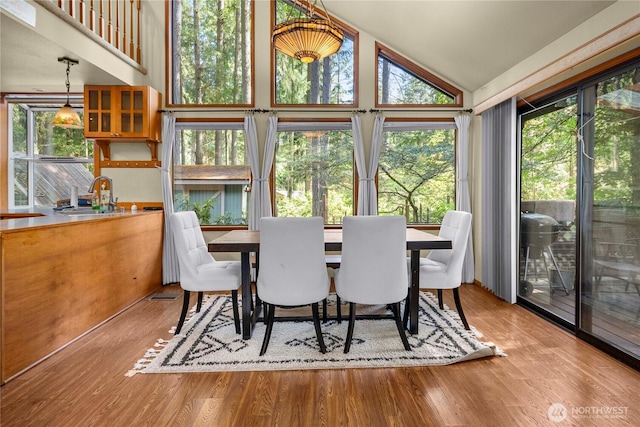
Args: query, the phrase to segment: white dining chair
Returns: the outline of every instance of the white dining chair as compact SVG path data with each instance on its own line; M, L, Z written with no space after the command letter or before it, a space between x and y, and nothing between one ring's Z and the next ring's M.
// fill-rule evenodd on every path
M181 330L189 307L190 297L190 292L198 292L198 299L196 312L200 311L204 292L213 291L231 291L233 308L233 314L236 333L240 334L240 319L238 305L237 291L241 285L241 265L239 261L216 261L209 252L195 212L191 211L173 213L170 218L170 227L174 240L178 259L180 284L184 292L182 312L175 331L177 335Z
M401 319L400 304L408 295L408 277L406 261L406 219L402 216L350 216L343 219L343 238L340 268L334 270L336 292L340 299L349 303L349 323L344 352L349 353L356 319L356 304L390 306L405 350L411 350Z
M439 232L439 236L452 241L452 249L443 249L431 250L427 256L420 259L419 276L420 288L437 289L440 310L444 310L443 297L443 289L452 289L456 307L465 329L469 330L470 328L464 314L460 300L459 289L462 279L462 269L470 232L472 216L469 212L450 210L445 213ZM407 317L407 309L409 300L405 307L405 324Z
M294 307L311 305L314 325L319 346L322 353L326 352L320 324L318 303L326 299L329 293L330 281L325 260L324 239L324 221L322 217L299 218L287 218L263 217L260 221L260 266L257 282L257 289L261 299L267 306L266 312L267 324L260 356L266 352L272 332L276 307Z

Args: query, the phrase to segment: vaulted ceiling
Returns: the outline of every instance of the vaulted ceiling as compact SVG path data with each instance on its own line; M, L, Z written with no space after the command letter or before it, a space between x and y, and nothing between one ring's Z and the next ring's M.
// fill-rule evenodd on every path
M615 2L611 1L527 1L521 0L499 1L481 1L381 0L323 0L329 12L348 23L370 34L382 43L404 55L461 88L472 92L546 46Z
M615 1L545 1L541 0L477 1L385 0L323 0L326 9L340 20L353 27L369 34L388 47L398 52L462 89L474 91L611 5ZM2 14L0 24L0 92L45 90L63 91L64 66L51 62L51 58L65 55L65 49L37 35L12 19ZM80 89L84 80L104 84L118 84L117 80L97 67L84 63L72 72L72 91Z

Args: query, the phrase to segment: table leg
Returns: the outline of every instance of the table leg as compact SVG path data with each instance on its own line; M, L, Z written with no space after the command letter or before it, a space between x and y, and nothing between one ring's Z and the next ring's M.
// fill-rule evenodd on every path
M420 250L411 250L411 284L409 292L410 292L410 325L409 330L411 334L418 334L418 313L420 292L419 277L419 272Z
M252 315L251 311L252 301L251 278L250 279L251 266L248 252L242 252L241 257L242 304L242 329L243 339L250 339L252 334Z

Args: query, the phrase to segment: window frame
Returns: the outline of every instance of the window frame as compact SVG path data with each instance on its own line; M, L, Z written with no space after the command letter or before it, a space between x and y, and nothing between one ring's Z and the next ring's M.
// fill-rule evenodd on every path
M234 107L251 108L255 106L256 93L255 50L255 2L258 0L246 0L251 2L251 8L250 12L251 18L250 39L251 49L250 56L251 64L249 68L251 73L251 79L250 102L243 104L194 104L176 103L174 99L174 71L175 64L173 60L174 48L174 38L175 36L173 27L174 15L173 2L181 0L165 1L166 32L165 33L165 58L166 68L165 79L166 107L186 107L200 109L224 107Z
M450 84L421 67L410 61L398 53L376 41L375 44L375 61L374 70L375 76L374 81L375 107L380 108L390 109L397 108L419 108L432 107L458 109L463 107L463 91ZM412 75L427 82L439 90L446 93L454 98L453 104L389 104L381 103L378 92L379 79L378 66L379 56L391 62L399 68Z
M8 209L32 209L36 207L36 172L35 163L86 164L93 168L96 147L90 139L84 138L86 143L93 145L93 153L88 157L70 158L66 157L48 156L44 159L35 154L36 138L34 130L36 125L35 114L43 112L55 112L65 104L67 96L46 95L42 96L17 95L6 95L7 107L7 203ZM14 189L15 183L15 160L27 162L28 196L26 205L16 205ZM16 104L25 111L26 117L25 154L19 154L14 151L14 143L13 139L14 131L13 126L14 108ZM69 102L78 113L83 114L83 95L70 94Z
M177 134L182 130L205 130L209 131L222 130L238 130L244 132L244 119L236 118L191 118L177 118L175 130L176 134L176 144L178 144L177 139ZM246 191L246 186L250 186L252 179L248 156L247 142L244 138L244 165L207 165L213 167L220 166L225 168L234 167L240 168L242 167L249 170L249 178L246 183L244 191ZM246 229L248 224L237 223L239 224L202 224L201 229L206 230L241 229ZM177 148L175 149L171 169L171 183L173 195L175 199L175 166L178 165L179 156ZM214 183L210 182L205 184L199 184L205 189L212 189L212 187L231 185L228 183ZM246 204L246 209L247 219L249 214L250 203L247 199ZM225 204L224 198L221 202L221 207L224 208Z
M351 120L349 119L335 117L329 118L290 118L279 120L276 132L288 131L292 132L304 130L298 128L306 125L310 125L307 129L311 131L324 129L329 130L342 130L340 129L327 129L327 126L334 125L337 127L351 130ZM271 212L275 217L276 211L276 165L277 149L274 153L274 158L269 177L271 205ZM355 161L355 153L352 147L352 187L351 191L352 199L352 210L351 215L356 215L357 208L358 176ZM340 228L342 224L324 223L325 228ZM284 130L283 127L289 127Z
M452 130L454 133L454 155L452 167L454 180L453 185L454 191L452 197L455 206L457 199L458 162L459 142L459 131L454 119L445 117L439 118L417 118L395 117L385 119L383 126L383 133L390 131L414 131L445 130ZM441 223L415 223L407 221L407 224L413 228L424 229L440 229ZM378 168L375 181L376 185L377 203L379 210L379 186L380 160L382 157L382 146L381 148L381 155L378 162Z
M350 108L356 108L359 104L359 32L333 16L327 14L320 8L318 8L312 4L311 7L313 14L323 19L330 18L331 22L344 31L345 37L347 36L353 40L353 91L354 91L352 104L286 104L276 103L276 51L272 38L270 42L271 51L270 60L270 106L273 108L277 107L281 108L286 107L299 108L302 110L312 108L325 108L329 109ZM272 29L276 24L276 2L279 0L269 0L271 3L271 11L270 24ZM300 0L300 3L308 3L304 0Z

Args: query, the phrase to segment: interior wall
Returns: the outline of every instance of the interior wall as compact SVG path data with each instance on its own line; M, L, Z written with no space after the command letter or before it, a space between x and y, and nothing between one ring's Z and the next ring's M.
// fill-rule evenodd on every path
M612 5L547 46L484 85L473 93L473 104L478 113L513 96L519 96L521 91L541 90L559 79L563 80L577 74L584 69L584 65L590 68L638 46L640 1L619 0ZM535 32L535 27L531 27L530 31Z

